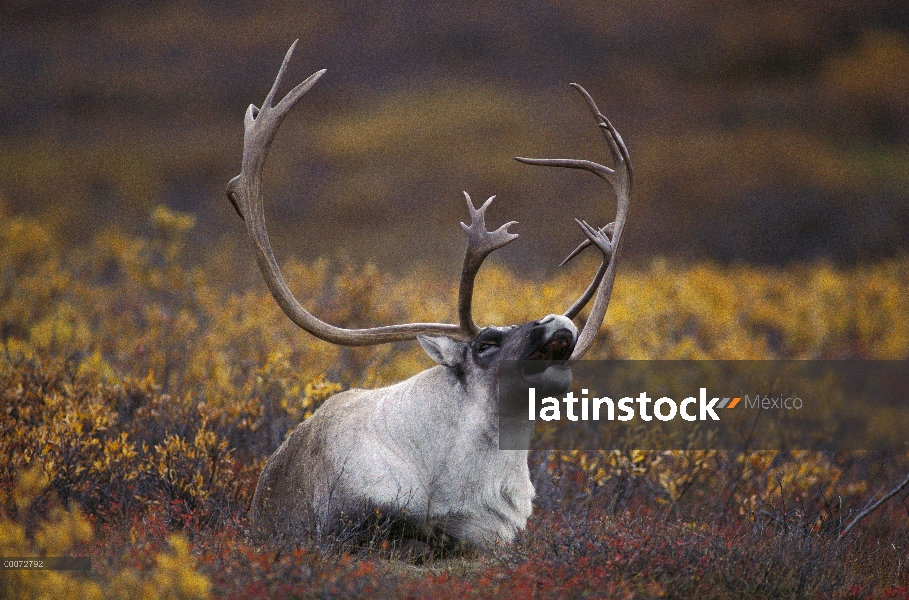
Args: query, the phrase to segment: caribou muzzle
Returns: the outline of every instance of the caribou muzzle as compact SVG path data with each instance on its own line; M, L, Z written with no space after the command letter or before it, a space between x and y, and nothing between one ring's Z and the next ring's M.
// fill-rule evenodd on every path
M522 360L541 361L563 361L569 358L576 344L578 336L578 331L571 320L561 315L549 315L536 323L530 333Z
M545 342L542 346L527 357L527 360L540 360L544 361L565 360L569 358L576 342L574 335L566 329L562 329L555 333L549 341Z
M561 315L549 315L536 323L530 334L522 361L526 361L520 369L526 383L546 391L548 395L554 393L561 393L568 389L571 381L570 367L564 363L570 358L578 339L578 331L571 320Z

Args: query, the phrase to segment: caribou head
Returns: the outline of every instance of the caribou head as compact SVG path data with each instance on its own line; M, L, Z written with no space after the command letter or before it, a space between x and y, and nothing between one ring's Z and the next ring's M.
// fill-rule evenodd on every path
M623 139L581 86L571 84L583 97L601 129L616 166L612 168L585 160L516 158L522 163L588 170L610 184L617 198L616 219L600 229L576 219L586 238L562 264L593 244L602 252L603 260L587 289L563 315L552 314L520 325L478 327L473 320L471 309L475 277L487 255L519 237L508 231L514 221L488 232L484 215L493 197L477 209L465 192L471 224L462 224L468 239L458 293L458 324L413 323L347 330L324 322L303 308L289 290L273 253L265 226L262 193L262 169L270 146L283 118L326 71L319 71L300 83L275 105L275 95L297 42L289 49L275 81L261 108L251 105L246 112L242 172L228 184L227 195L245 225L266 283L279 305L294 323L318 338L337 345L360 346L417 340L437 365L390 387L370 390L352 389L329 398L310 418L301 423L270 458L261 474L251 509L251 520L257 534L292 539L337 535L378 511L410 526L408 530L434 540L448 540L483 550L510 541L530 516L534 491L529 475L526 451L499 451L497 445L497 366L501 360L535 360L562 361L581 358L591 345L606 313L616 273L616 258L628 208L632 179L631 163ZM554 391L567 389L570 377L565 368L556 366L536 374L536 381ZM592 299L592 308L580 334L572 321Z

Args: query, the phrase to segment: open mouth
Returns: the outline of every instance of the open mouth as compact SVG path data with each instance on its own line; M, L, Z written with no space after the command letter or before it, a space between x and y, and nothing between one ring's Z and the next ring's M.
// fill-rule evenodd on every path
M559 330L552 337L539 348L527 357L526 360L541 360L545 361L560 360L565 360L569 358L573 349L574 336L567 330Z
M545 395L562 393L568 390L571 382L571 368L565 363L570 357L575 345L575 334L567 329L560 329L521 362L521 375L526 385L536 387L538 392Z

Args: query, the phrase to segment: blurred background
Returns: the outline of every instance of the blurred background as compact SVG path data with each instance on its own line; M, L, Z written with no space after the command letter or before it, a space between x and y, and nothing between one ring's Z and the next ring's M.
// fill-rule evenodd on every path
M300 39L283 91L321 67L329 72L286 119L266 165L266 212L278 257L345 257L395 272L428 265L456 276L465 241L458 222L467 218L461 191L466 189L477 202L498 194L487 221L492 226L514 219L522 239L497 254L500 261L527 274L548 275L581 237L571 218L578 217L603 224L614 215L614 200L603 183L586 173L524 166L512 156L585 158L605 162L609 155L590 115L568 82L584 84L625 138L636 169L636 184L624 255L635 262L663 256L682 262L773 265L820 259L850 265L902 254L909 244L909 4L904 1L700 2L413 2L91 1L3 0L0 14L0 209L43 219L69 243L85 243L104 230L143 235L157 204L197 216L191 248L247 272L252 262L240 221L224 196L225 183L240 170L244 109L263 100L291 41Z

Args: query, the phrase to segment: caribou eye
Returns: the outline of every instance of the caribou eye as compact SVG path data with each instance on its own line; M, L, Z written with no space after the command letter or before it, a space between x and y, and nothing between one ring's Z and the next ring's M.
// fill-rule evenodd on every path
M477 351L480 353L485 353L499 347L498 341L492 340L479 342L477 346Z

